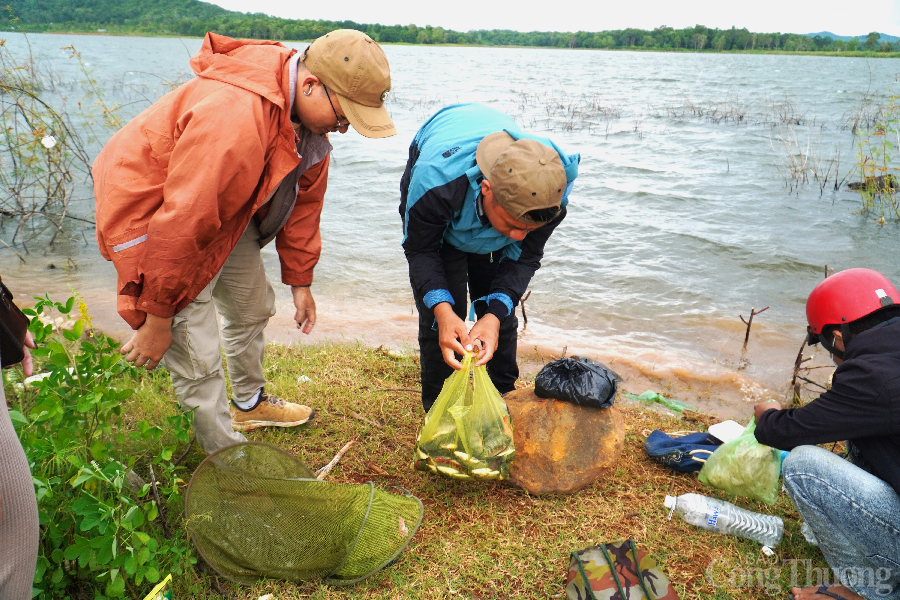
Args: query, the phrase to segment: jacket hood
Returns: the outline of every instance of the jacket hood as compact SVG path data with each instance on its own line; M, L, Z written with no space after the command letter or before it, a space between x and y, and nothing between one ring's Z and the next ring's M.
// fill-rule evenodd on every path
M868 354L878 354L889 355L900 360L900 317L895 317L859 334L851 339L844 353L844 362Z
M202 47L190 60L191 69L200 77L221 81L260 95L278 106L286 107L289 96L289 75L285 66L288 60L296 51L288 48L277 42L257 40L237 40L210 32L205 37Z

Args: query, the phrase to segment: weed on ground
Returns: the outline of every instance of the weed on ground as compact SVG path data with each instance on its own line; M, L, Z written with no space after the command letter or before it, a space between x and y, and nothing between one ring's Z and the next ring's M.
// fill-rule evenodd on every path
M620 538L633 538L659 561L682 598L765 598L788 593L791 582L805 585L827 573L827 565L818 549L808 544L800 532L800 519L784 492L774 507L740 499L728 500L754 511L782 516L786 533L775 557L765 558L756 542L702 531L675 518L668 520L663 496L694 492L725 499L724 495L702 485L693 474L675 473L648 458L642 444L650 430L678 431L697 428L697 424L653 411L618 403L626 422L625 449L616 467L591 486L573 495L536 497L502 482L460 482L414 471L411 466L416 435L424 417L418 392L417 356L350 344L307 346L269 345L265 357L268 392L315 408L316 419L296 429L261 429L247 433L249 440L270 443L293 452L313 470L323 467L351 439L357 442L329 475L328 481L348 483L373 482L382 489L399 485L421 499L426 509L422 525L396 563L358 585L344 588L313 582L264 581L252 586L238 586L201 569L178 585L182 594L194 586L193 597L251 599L273 593L276 600L352 598L394 599L493 598L565 598L565 581L571 551ZM178 410L167 374L163 372L145 375L132 399L130 420L161 420ZM190 473L204 457L195 444L184 461Z

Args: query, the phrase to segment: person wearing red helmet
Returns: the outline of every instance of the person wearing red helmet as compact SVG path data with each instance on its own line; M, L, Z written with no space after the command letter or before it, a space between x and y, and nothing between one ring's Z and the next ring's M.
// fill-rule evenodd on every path
M756 437L760 443L790 452L783 462L784 487L814 535L834 574L832 586L827 580L818 586L792 589L795 600L822 600L829 597L841 600L874 599L900 599L900 294L886 277L874 270L858 268L838 272L823 281L811 292L806 305L809 345L820 343L831 354L836 366L830 389L800 409L783 409L774 401L755 405ZM815 444L847 441L848 461Z

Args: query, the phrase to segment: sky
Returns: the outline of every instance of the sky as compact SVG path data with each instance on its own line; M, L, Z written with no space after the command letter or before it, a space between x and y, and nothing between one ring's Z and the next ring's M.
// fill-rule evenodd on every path
M900 37L900 0L869 0L860 4L843 0L757 0L751 3L731 0L640 0L624 1L572 0L556 3L534 0L478 0L377 2L358 0L319 1L313 0L214 0L214 4L239 12L260 12L284 18L301 19L351 20L361 23L432 25L460 31L479 29L510 29L524 31L595 31L628 28L652 29L663 25L681 29L698 24L723 29L734 26L756 32L807 33L830 31L838 35L864 35L873 30ZM550 10L555 4L560 10Z

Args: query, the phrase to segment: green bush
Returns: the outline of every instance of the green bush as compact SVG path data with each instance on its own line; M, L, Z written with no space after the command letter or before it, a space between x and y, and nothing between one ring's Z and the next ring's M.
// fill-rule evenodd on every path
M889 88L889 98L872 127L860 131L858 135L857 168L862 183L857 188L861 197L864 211L879 213L878 223L884 224L886 215L900 219L900 199L898 195L900 188L897 172L899 168L893 165L894 159L900 148L900 97L893 88Z
M19 405L11 414L32 469L41 521L41 543L35 580L36 594L46 599L70 596L102 598L139 597L168 573L183 574L194 562L180 513L184 481L178 476L182 469L173 458L177 445L190 442L190 416L180 412L168 418L165 427L128 418L127 402L143 378L153 377L127 363L117 351L118 343L86 326L88 319L83 303L73 319L74 297L62 304L45 297L25 311L31 318L30 329L38 346L32 353L48 375L14 393ZM131 470L147 473L148 484L141 482Z

